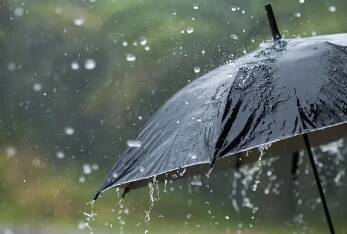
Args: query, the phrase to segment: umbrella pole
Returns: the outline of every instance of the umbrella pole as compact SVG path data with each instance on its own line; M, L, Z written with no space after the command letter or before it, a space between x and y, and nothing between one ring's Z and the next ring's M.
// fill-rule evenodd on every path
M307 133L303 134L303 137L305 144L312 168L316 183L319 193L323 206L326 218L330 231L331 234L335 234L335 232L331 217L329 211L328 207L324 193L319 176L315 161L313 154L311 150L311 147Z

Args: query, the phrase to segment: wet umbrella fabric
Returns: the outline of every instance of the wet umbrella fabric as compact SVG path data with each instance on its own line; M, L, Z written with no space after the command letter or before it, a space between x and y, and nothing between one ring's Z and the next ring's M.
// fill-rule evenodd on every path
M139 148L128 148L121 156L101 187L100 192L115 186L136 187L135 183L140 183L156 176L186 168L191 168L203 164L212 164L217 160L250 149L305 133L338 125L347 131L346 123L347 119L347 34L332 35L307 38L286 40L275 44L266 44L260 49L221 67L205 75L191 83L180 91L165 104L146 124L136 140L142 143Z

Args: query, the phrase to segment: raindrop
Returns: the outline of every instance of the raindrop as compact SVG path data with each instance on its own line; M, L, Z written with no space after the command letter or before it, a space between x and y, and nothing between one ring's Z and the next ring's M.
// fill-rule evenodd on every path
M128 140L127 143L128 147L133 148L137 148L141 147L142 144L141 141L133 140Z
M300 5L301 4L305 3L305 0L299 0Z
M142 36L143 37L140 37L139 41L140 45L145 46L147 43L148 42L146 37Z
M87 59L85 62L85 69L87 70L91 70L95 69L96 65L96 62L92 59Z
M6 148L6 154L9 158L15 156L15 155L17 152L17 150L12 146L10 146Z
M236 6L231 6L230 10L231 9L234 13L237 9L237 7Z
M193 7L193 9L198 10L199 8L198 4L194 4Z
M196 66L195 68L194 66L194 71L195 73L199 73L200 71L200 67Z
M84 230L87 226L87 223L83 222L80 222L78 225L78 229L80 230Z
M234 40L238 40L240 38L235 34L231 34L230 37Z
M64 128L64 133L67 135L73 135L75 131L72 127L68 126Z
M142 120L144 118L141 116L142 115L138 116L138 120Z
M123 41L122 44L124 47L128 46L128 42L127 41Z
M189 157L192 159L196 159L197 157L198 156L194 153L189 153Z
M10 64L9 62L7 66L8 70L13 71L16 69L16 64L12 62L10 62Z
M186 30L187 33L190 34L194 32L194 31L193 27L187 27Z
M54 11L57 15L61 15L63 13L63 9L60 7L56 7L54 10Z
M33 90L36 92L38 92L42 90L42 88L41 84L37 83L36 82L33 86Z
M88 164L84 164L83 167L83 173L86 174L91 174L92 170L91 166Z
M148 46L146 46L144 47L145 51L150 51L150 47Z
M24 9L21 7L17 7L16 9L15 7L14 14L18 17L19 17L23 16L24 12Z
M80 177L79 178L79 183L84 183L85 182L85 178L86 177L82 176Z
M74 61L74 62L71 63L71 69L76 70L80 69L79 68L79 64L78 63Z
M77 26L82 26L84 23L84 19L82 18L78 18L74 19L74 24Z
M132 62L136 60L136 56L132 54L127 54L126 56L126 60L130 62Z
M298 18L299 18L303 15L299 12L298 12L293 15Z
M336 7L334 6L329 6L329 8L328 8L330 12L336 12Z
M56 153L56 157L59 159L61 159L65 158L65 153L63 151L59 151Z
M6 228L5 228L3 232L3 234L14 234L14 231L12 229Z

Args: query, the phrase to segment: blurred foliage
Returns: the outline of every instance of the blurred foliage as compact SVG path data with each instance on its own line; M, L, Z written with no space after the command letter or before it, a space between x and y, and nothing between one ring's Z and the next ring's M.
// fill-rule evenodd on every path
M28 1L4 0L0 2L0 139L0 184L1 204L0 221L14 223L59 222L64 225L75 225L82 217L88 200L101 182L103 177L125 147L125 141L133 138L148 118L172 95L186 84L203 74L258 47L259 43L271 37L263 7L266 2L262 0L220 0L216 1L200 0L88 0L32 0ZM347 4L345 0L285 1L272 1L281 31L286 38L345 32L347 19ZM157 211L173 218L173 224L188 212L171 213L180 206L184 206L187 198L184 192L174 192L162 206L164 210ZM104 215L101 220L111 216L109 204L118 202L113 193L104 199L100 206ZM141 207L141 202L147 204L147 194L140 191L128 200ZM99 170L87 177L83 176L82 165L87 163L99 166ZM201 201L194 209L198 214L209 193L197 193L193 200ZM95 68L85 69L88 58L95 62ZM63 131L67 127L72 127L75 133L69 136ZM226 210L215 204L213 210L222 214ZM64 152L64 159L57 158L58 152ZM130 55L136 56L135 61L127 61ZM143 218L143 210L138 208L139 217ZM201 72L195 72L194 67L199 67ZM210 219L202 215L199 220ZM223 187L217 180L216 185ZM202 233L197 229L193 232Z

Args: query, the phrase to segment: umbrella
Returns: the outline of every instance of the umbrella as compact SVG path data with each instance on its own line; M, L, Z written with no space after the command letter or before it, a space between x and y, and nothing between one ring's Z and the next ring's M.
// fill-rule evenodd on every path
M170 99L146 124L134 142L129 142L129 146L112 169L95 198L110 187L121 186L127 191L143 185L154 179L169 178L183 170L186 176L207 171L214 166L227 167L241 157L243 152L272 143L272 150L279 152L298 149L304 144L308 153L317 185L331 233L335 233L311 149L311 142L318 144L344 136L347 131L347 34L341 34L295 39L282 39L280 34L270 5L266 5L266 9L275 42L266 43L259 49L217 69L193 81ZM297 161L294 156L293 172Z

